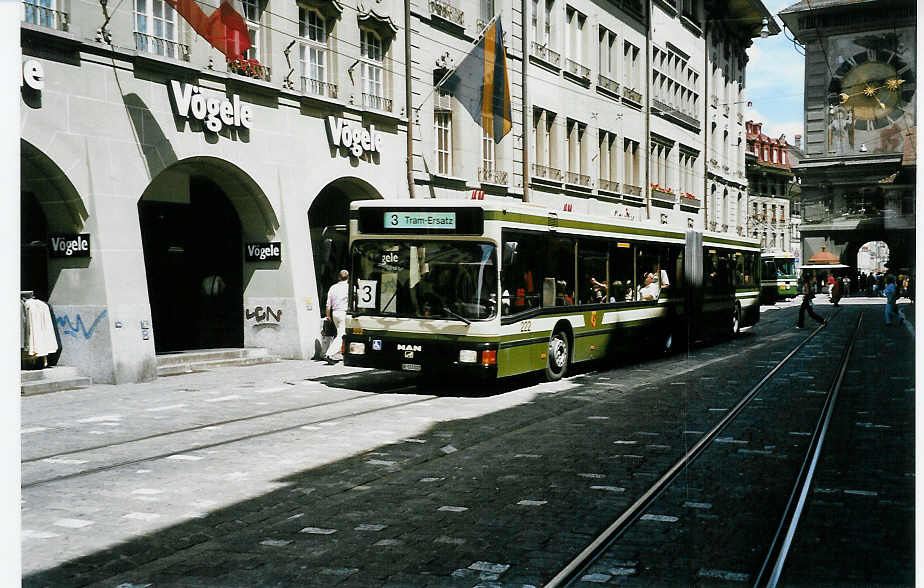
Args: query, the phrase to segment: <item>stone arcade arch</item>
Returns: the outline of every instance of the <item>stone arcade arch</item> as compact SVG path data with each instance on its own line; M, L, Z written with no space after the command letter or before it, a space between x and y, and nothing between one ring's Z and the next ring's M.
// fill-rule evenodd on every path
M138 207L155 349L158 353L194 349L244 347L244 294L254 270L244 264L244 243L269 241L276 235L280 223L267 197L247 173L229 162L211 157L194 157L179 161L160 172L150 183L139 200Z

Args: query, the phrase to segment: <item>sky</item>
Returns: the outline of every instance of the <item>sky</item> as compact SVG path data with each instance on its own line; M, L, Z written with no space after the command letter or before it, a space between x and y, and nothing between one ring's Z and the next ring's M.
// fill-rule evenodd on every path
M745 119L764 123L763 130L768 136L775 137L785 134L789 143L793 144L796 133L804 136L803 126L804 57L794 45L789 29L765 39L757 38L748 50L749 59L746 70L746 95L752 106L745 111ZM763 0L764 4L775 18L779 27L783 30L783 23L776 15L781 10L793 4L797 0Z

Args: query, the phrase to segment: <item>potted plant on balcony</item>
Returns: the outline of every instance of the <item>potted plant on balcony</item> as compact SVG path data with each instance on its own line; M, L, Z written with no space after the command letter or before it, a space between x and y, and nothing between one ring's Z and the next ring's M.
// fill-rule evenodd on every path
M242 56L229 57L227 61L229 71L236 74L257 79L264 79L265 69L263 65L256 59L251 58L249 59Z
M684 193L681 193L681 204L687 206L700 206L700 201L696 198L694 194L688 192Z
M663 187L656 183L652 183L650 186L652 191L652 195L660 200L673 201L675 200L675 194L672 189L667 187Z

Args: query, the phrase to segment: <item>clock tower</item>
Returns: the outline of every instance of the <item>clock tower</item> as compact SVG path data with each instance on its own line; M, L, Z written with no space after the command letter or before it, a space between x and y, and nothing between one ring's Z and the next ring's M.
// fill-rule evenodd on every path
M801 181L801 237L802 265L811 271L811 256L823 250L839 257L840 272L852 278L856 277L856 256L861 247L869 241L886 241L891 254L887 270L893 274L914 274L915 139L916 129L916 2L912 0L879 0L875 2L857 2L853 0L800 0L778 14L805 51L805 156L793 170Z

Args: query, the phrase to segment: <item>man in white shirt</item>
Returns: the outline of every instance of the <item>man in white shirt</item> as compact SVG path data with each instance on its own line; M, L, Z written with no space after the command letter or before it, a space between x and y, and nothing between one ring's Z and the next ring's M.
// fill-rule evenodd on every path
M660 290L660 288L652 273L645 273L644 286L639 291L639 300L657 300Z
M336 335L330 344L325 354L325 358L328 363L333 364L343 359L341 351L342 342L345 329L345 321L348 299L348 283L349 273L346 269L339 271L339 281L330 287L327 297L326 310L326 317L334 322L336 329Z

